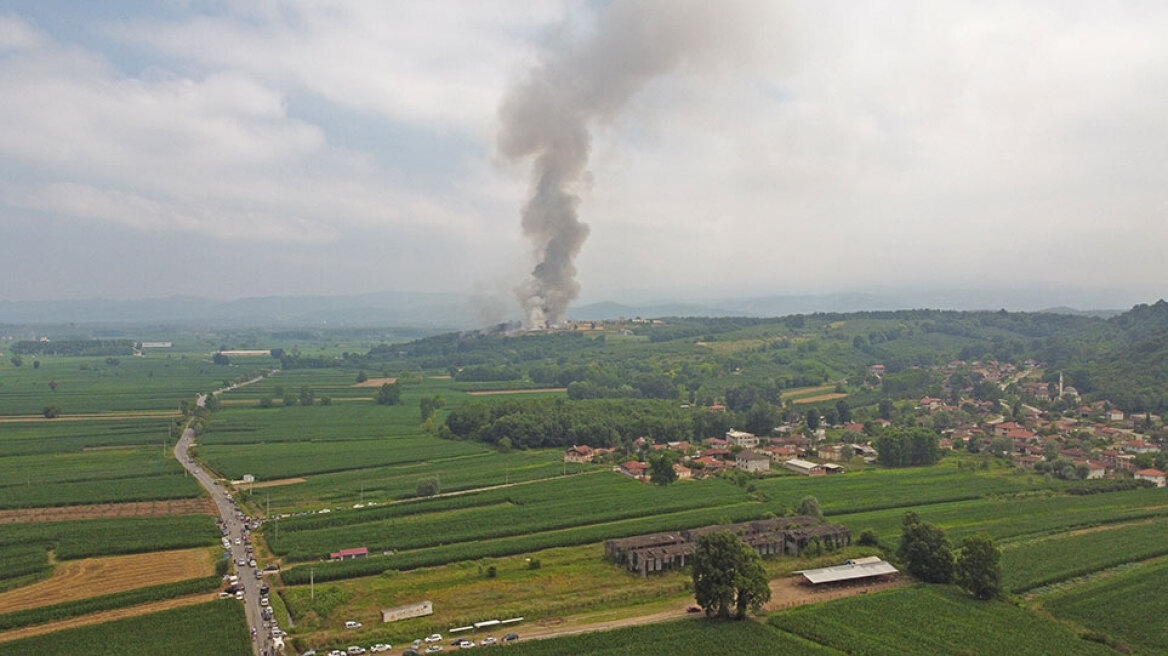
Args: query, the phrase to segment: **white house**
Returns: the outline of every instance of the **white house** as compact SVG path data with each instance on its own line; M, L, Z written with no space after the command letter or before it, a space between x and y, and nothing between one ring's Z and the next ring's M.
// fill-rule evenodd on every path
M737 469L749 472L765 472L770 470L770 457L763 454L751 451L742 451L737 454L735 460L735 465Z
M1154 469L1144 469L1134 473L1134 477L1139 480L1145 480L1153 482L1158 487L1162 488L1168 485L1165 472Z
M758 437L750 433L732 429L726 432L726 440L730 445L745 448L753 448L758 446L760 442Z

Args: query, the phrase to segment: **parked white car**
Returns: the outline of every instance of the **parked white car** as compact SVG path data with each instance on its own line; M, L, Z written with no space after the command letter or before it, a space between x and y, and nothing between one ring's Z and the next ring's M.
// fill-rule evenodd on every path
M436 643L442 641L442 635L437 633L428 636L423 640L427 643Z
M362 623L355 621L345 621L345 629L355 629L363 627Z
M379 643L370 647L369 651L375 653L386 652L390 651L393 647L389 644L383 643Z

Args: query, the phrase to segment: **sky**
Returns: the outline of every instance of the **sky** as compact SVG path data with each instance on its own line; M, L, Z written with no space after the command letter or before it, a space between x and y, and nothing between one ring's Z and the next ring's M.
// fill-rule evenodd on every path
M1168 269L1168 2L878 2L809 0L725 3L726 32L631 92L623 105L590 121L591 146L577 211L589 230L575 263L582 301L817 293L902 288L1044 288L1150 301L1163 295ZM106 2L6 0L0 11L0 300L343 294L396 290L510 296L535 264L519 221L530 187L531 163L499 154L500 104L550 54L586 39L620 3L578 0L337 2L324 0ZM665 23L673 5L654 0ZM637 66L614 55L603 66Z

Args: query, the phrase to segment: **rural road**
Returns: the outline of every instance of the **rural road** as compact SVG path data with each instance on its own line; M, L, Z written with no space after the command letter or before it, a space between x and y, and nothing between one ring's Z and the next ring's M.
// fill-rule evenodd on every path
M196 463L189 455L189 450L194 440L194 431L188 426L174 448L174 455L186 470L192 474L210 495L228 532L226 536L231 542L230 555L234 570L244 589L243 602L248 626L253 637L252 648L254 656L270 656L275 653L272 637L264 626L260 601L260 587L263 581L256 578L256 569L247 565L239 566L237 560L249 561L250 557L246 550L248 545L244 539L248 533L244 523L249 520L236 505L225 489L219 485L215 478ZM212 392L216 394L261 380L263 376ZM205 407L206 396L201 394L196 397L196 406ZM235 600L225 600L221 603L235 603Z
M175 457L199 482L210 494L228 531L227 537L231 540L231 557L235 572L244 588L244 606L248 625L255 637L252 643L253 652L256 656L273 653L271 638L263 624L260 602L260 580L255 579L255 568L234 564L239 559L249 560L244 540L246 516L242 515L224 489L187 454L194 439L194 431L187 427L174 449ZM236 603L233 599L221 603Z

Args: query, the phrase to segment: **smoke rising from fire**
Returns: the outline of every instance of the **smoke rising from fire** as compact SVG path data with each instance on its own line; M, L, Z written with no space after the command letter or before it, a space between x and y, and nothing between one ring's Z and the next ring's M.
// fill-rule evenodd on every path
M500 107L501 127L498 139L499 153L513 161L532 158L531 191L522 212L522 231L532 244L536 264L528 279L516 290L529 328L539 329L563 321L567 308L580 292L574 261L590 231L580 220L578 212L591 146L590 127L598 121L612 120L636 92L654 79L709 51L716 43L727 43L739 13L727 3L669 0L612 2L597 19L593 30L583 40L560 39L540 53L539 60L527 77L509 89Z

